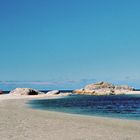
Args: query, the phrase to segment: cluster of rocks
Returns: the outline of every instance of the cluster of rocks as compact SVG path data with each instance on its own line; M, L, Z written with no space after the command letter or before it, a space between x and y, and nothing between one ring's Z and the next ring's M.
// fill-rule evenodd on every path
M92 84L85 86L85 88L75 90L72 92L78 94L82 94L97 95L113 95L120 94L124 94L126 93L134 90L135 89L126 85L124 86L121 85L121 86L111 84L111 83L104 82L100 82L98 83Z
M47 93L41 92L37 90L29 88L17 88L13 90L9 93L11 94L14 95L39 95L46 94L46 96L54 96L52 95L56 96L54 95L58 96L56 95L63 96L67 96L73 94L71 93L62 93L58 90L56 90L48 91Z
M17 88L13 90L9 93L11 94L16 95L35 95L44 94L44 93L34 89L28 88Z
M78 89L73 91L74 94L78 94L95 95L111 95L124 94L131 91L134 91L134 88L127 86L128 85L122 86L114 85L110 83L104 82L100 82L98 83L90 84L86 86L84 87L86 88ZM16 89L11 91L10 94L15 95L39 95L46 94L46 96L68 96L72 94L73 93L62 93L58 90L55 90L47 92L48 93L41 92L37 90L29 88L16 88Z

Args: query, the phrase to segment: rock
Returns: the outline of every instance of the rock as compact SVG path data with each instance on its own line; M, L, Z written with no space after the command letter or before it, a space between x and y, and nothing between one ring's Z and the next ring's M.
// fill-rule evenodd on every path
M96 90L106 88L114 88L115 86L113 84L105 82L100 82L98 83L92 84L85 86L85 89L92 90Z
M115 86L115 90L124 90L133 91L135 89L126 85L121 85L123 86Z
M115 86L115 92L116 94L125 93L132 91L134 91L134 88L130 87L126 85L122 86L124 85L120 86Z
M15 95L32 95L45 94L42 92L40 92L34 89L28 88L17 88L13 90L9 93Z
M96 92L94 90L82 89L76 89L78 90L74 90L73 93L82 94L94 94Z
M0 94L3 94L3 92L4 91L0 90Z
M58 90L53 90L46 93L48 95L57 95L61 92Z
M94 95L113 95L120 94L124 94L126 93L134 90L134 88L127 86L116 86L110 83L104 82L98 82L100 83L90 84L86 86L84 87L86 88L74 90L73 93L79 94Z
M72 92L74 93L80 94L84 93L84 89L77 89Z
M46 93L46 95L51 96L69 96L73 94L70 92L65 93L61 92L58 90L52 90L54 91L50 91Z
M61 96L71 96L73 94L71 92L63 93L60 92L58 95Z

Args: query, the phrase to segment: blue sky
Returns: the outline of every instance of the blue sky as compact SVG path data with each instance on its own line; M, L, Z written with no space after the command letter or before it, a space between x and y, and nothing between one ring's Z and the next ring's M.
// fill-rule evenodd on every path
M140 67L139 63L140 57L139 53L140 51L140 7L139 9L140 2L136 0L71 0L6 0L0 0L0 81L34 81L62 83L72 81L78 81L77 87L81 85L81 81L98 81L104 80L116 83L132 83L131 86L139 86L140 80ZM72 87L74 86L68 83L68 87ZM59 84L57 86L59 89Z

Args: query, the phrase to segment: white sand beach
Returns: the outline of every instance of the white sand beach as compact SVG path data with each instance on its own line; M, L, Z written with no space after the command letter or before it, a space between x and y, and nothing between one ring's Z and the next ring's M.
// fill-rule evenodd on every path
M140 121L128 120L115 119L109 118L95 117L91 117L79 115L75 115L55 112L54 112L39 110L30 109L26 103L27 102L31 99L35 99L34 97L28 96L29 98L13 96L4 95L0 95L0 140L139 140L140 136ZM49 98L51 97L47 97L45 98Z

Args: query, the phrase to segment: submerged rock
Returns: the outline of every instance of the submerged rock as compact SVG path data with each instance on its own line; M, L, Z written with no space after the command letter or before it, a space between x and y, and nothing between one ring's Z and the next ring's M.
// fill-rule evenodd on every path
M84 87L86 88L74 90L73 93L79 94L83 94L96 95L108 95L125 94L127 92L133 91L134 89L134 88L127 86L116 86L110 83L104 82L100 82L98 83L90 84L86 86Z
M13 90L9 93L11 94L16 95L33 95L44 94L44 93L34 89L28 88L17 88Z

